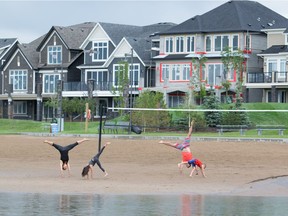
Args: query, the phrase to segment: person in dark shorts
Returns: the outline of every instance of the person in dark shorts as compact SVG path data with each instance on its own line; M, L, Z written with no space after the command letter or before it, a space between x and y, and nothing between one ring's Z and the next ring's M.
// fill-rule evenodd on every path
M92 180L93 176L93 168L96 163L100 169L105 173L104 177L106 177L108 174L104 168L102 166L100 162L99 158L108 144L110 144L110 142L106 142L104 146L101 149L88 163L83 169L82 172L82 177L88 176L87 177L88 180L89 178L89 174L90 172L90 177Z
M192 177L193 173L196 169L196 167L199 167L201 171L203 177L205 178L206 176L204 170L206 168L206 164L201 162L200 160L195 158L195 159L190 160L186 162L182 162L178 164L179 170L183 164L186 164L187 168L191 167L192 165L192 171L191 169L190 177Z
M68 170L68 174L70 177L70 169L69 158L69 154L68 154L70 150L71 150L76 146L81 143L90 140L86 138L83 139L78 141L77 141L74 143L66 146L62 146L51 141L47 140L44 141L44 143L46 143L52 146L59 151L60 155L60 167L61 175L63 178L63 171Z

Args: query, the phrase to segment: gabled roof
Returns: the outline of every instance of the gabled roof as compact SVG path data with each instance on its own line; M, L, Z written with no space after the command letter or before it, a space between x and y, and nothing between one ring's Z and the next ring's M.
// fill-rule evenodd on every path
M27 44L20 44L18 45L19 49L23 52L23 54L29 62L34 69L36 69L38 68L39 58L39 54L36 50L36 49L45 37L45 35L42 36Z
M4 56L14 44L16 44L18 40L16 39L18 38L0 38L0 58L1 60Z
M269 48L265 50L259 54L258 54L259 56L264 55L275 54L288 53L288 46L286 45L274 45Z
M79 24L65 27L59 26L52 26L52 27L46 35L42 42L40 44L37 48L37 51L40 51L41 47L45 44L47 40L55 30L69 49L74 49L79 50L80 45L81 45L95 25L95 23L91 22L86 22Z
M166 31L161 32L160 35L174 34L195 33L225 32L250 31L260 32L261 29L282 26L287 23L287 19L275 12L259 3L255 1L239 0L233 0L227 2L212 10L199 16L199 15L185 21L177 26L173 27Z

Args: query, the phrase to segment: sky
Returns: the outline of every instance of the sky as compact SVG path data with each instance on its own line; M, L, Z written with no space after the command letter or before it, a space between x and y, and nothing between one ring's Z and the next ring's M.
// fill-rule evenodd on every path
M0 0L0 38L17 38L22 43L28 43L45 34L49 31L52 26L67 26L87 22L104 22L142 26L162 22L171 22L179 24L197 15L201 15L227 2L222 0L165 0L148 0L144 1L138 0L128 0L130 1L116 0L112 1L108 0L104 1L94 0L87 1L65 0L61 1L53 0L48 1L42 0L36 0L28 1L20 0L16 1L12 0ZM256 0L261 4L269 8L283 16L288 18L288 0Z

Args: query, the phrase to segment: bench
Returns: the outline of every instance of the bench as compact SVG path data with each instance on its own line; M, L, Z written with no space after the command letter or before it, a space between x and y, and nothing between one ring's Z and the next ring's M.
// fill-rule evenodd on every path
M104 126L103 128L105 133L105 129L113 133L118 133L120 129L121 130L123 131L128 130L129 126L129 122L121 121L106 121L104 122Z
M240 135L245 135L245 131L249 128L248 127L247 125L217 125L216 127L219 134L219 135L223 135L223 131L224 132L239 131L240 133Z
M285 135L284 134L285 126L283 125L256 125L257 133L259 136L262 135L263 130L268 130L272 131L274 130L278 130L278 134L281 136Z

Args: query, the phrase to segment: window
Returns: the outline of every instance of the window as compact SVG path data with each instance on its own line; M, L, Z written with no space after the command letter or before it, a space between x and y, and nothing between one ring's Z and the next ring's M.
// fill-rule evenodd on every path
M233 46L232 44L233 51L237 51L239 48L238 35L234 35L232 36L233 38Z
M220 85L221 79L220 79L222 75L223 71L223 64L209 64L208 67L208 76L207 83L211 86Z
M140 65L138 64L133 64L133 69L131 72L131 65L129 65L129 69L128 78L130 79L129 82L130 86L135 87L139 86L140 74ZM113 71L114 85L117 86L119 85L119 81L120 77L121 72L123 77L120 79L123 79L125 75L124 76L125 70L125 65L123 64L117 64L113 65Z
M28 90L27 89L27 70L11 70L10 73L10 84L13 84L13 90L18 91Z
M220 52L225 50L225 48L229 47L229 36L227 35L217 35L215 36L214 37L214 51Z
M206 43L206 52L211 52L212 50L211 36L206 36L206 41L205 39Z
M109 89L108 76L108 72L107 70L101 71L103 70L88 70L87 73L87 81L92 79L93 81L94 79L94 89L97 90L107 90Z
M245 40L245 49L248 51L252 50L251 49L251 39L249 33L247 32Z
M61 64L62 62L62 46L48 46L48 64Z
M13 113L17 115L17 114L20 115L27 114L27 102L23 101L14 101L13 104Z
M173 37L166 37L165 40L165 51L166 53L170 53L173 52Z
M162 69L162 73L161 81L169 81L167 80L174 81L189 81L190 78L191 64L162 64L161 71Z
M178 52L184 52L184 38L179 36L177 37L176 38L176 52L180 53Z
M133 85L130 87L137 87L139 86L140 72L140 65L138 64L133 64L133 69L131 72L131 68L132 68L130 64L129 67L129 73L130 81L130 85Z
M194 36L189 36L189 38L188 36L186 40L187 46L187 50L185 51L190 52L195 52L195 45Z
M280 59L280 72L278 74L278 78L285 78L286 76L286 59Z
M44 84L43 89L44 87L43 92L46 93L54 93L58 90L56 89L57 87L57 81L61 79L60 78L59 74L44 74Z
M92 46L93 52L93 61L102 61L107 59L108 57L108 42L106 41L101 42L97 41L98 42L93 42L93 48Z

